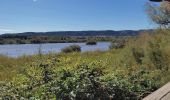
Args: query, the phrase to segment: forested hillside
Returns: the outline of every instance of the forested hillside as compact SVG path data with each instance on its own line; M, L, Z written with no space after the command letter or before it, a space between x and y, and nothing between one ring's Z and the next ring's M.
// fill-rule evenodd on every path
M0 35L0 37L10 37L25 36L132 36L137 35L141 32L146 31L150 31L148 30L137 30L139 31L129 30L115 31L111 30L107 30L105 31L62 31L46 32L31 32L17 33L13 33Z
M137 31L127 30L125 31L70 31L52 32L29 32L13 34L4 34L0 35L0 44L30 44L47 43L62 43L79 42L97 41L113 41L118 39L120 38L124 39L123 38L133 37L138 35L142 32L150 32L154 30L141 30Z

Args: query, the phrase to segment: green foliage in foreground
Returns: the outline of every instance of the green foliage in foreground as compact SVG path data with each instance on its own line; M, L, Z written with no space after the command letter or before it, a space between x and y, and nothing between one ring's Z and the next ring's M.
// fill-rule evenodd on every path
M170 81L169 70L170 66L170 55L169 53L170 49L169 32L162 32L161 30L161 34L157 34L153 35L144 34L140 36L136 39L129 40L124 48L120 49L113 49L109 51L103 52L98 51L92 52L80 53L76 52L65 54L64 53L58 54L39 55L29 56L25 56L18 58L10 58L3 56L0 57L0 95L1 99L11 98L16 99L29 99L34 100L38 99L45 100L51 100L55 99L60 100L99 100L97 99L106 100L112 99L115 100L137 100L141 99L147 95L154 91L167 82Z
M57 65L62 63L64 63L59 60L53 59L54 60L50 60L44 61L48 63L41 64L43 63L32 62L34 63L32 64L27 66L27 68L21 73L23 74L18 74L12 81L11 83L5 84L1 83L1 93L0 93L3 98L9 98L9 97L17 99L23 98L24 99L32 99L30 98L39 99L67 99L65 100L72 99L77 99L75 100L84 99L89 99L93 100L102 99L117 99L122 100L126 99L130 100L134 99L135 100L140 98L144 96L157 88L156 84L153 81L153 77L148 78L149 72L145 70L140 70L132 75L126 76L121 75L120 73L116 71L115 73L107 73L105 72L105 68L101 67L103 62L99 61L89 62L90 63L77 64L74 69L69 67L63 68L56 68Z

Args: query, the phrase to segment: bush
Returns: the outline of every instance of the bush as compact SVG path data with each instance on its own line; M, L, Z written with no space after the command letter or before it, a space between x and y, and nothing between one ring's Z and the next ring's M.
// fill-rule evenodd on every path
M72 45L67 47L66 47L61 50L62 52L66 53L77 52L81 52L81 47L78 45Z
M135 59L138 64L142 64L142 60L144 56L144 50L143 50L140 48L136 49L138 48L132 48L132 53Z
M149 56L151 61L157 69L164 70L168 70L168 65L167 60L168 60L166 56L167 55L164 55L159 45L159 44L150 43L150 47Z
M155 90L157 89L157 85L155 84L155 80L152 79L152 76L149 76L150 72L146 70L140 70L135 73L131 73L128 77L120 74L122 73L106 74L105 75L104 68L98 67L102 65L101 64L100 62L94 62L81 64L76 66L74 70L65 68L63 68L55 70L55 66L53 65L57 64L55 60L49 63L42 63L33 65L29 65L23 74L17 75L17 77L9 84L1 83L0 81L0 97L6 98L7 94L9 97L13 98L22 99L20 98L29 99L33 98L47 100L51 99L68 100L123 100L138 100ZM45 82L46 78L45 77L49 77L47 82ZM48 75L49 76L46 76L47 74L45 74L48 70ZM60 60L58 60L58 63L60 63Z
M124 43L119 43L115 42L117 43L112 43L109 48L112 49L116 49L123 48L125 46Z
M89 41L85 44L88 45L96 45L98 43L94 41Z

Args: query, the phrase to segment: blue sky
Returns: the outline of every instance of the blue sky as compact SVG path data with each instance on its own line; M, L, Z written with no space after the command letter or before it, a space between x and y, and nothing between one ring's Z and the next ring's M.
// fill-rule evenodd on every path
M136 30L141 29L152 28L152 26L149 22L149 20L145 12L145 5L147 1L148 0L0 0L0 33L26 32L27 31L53 31L84 30L127 30L131 29Z

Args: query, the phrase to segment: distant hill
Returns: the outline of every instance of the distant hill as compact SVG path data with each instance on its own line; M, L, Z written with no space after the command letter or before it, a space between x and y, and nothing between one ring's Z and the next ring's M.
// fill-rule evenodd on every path
M18 37L27 36L25 37L30 36L135 36L144 31L152 31L150 30L136 30L138 31L132 30L127 30L117 31L109 30L106 30L102 31L61 31L45 32L32 32L16 33L4 34L0 35L0 37Z
M106 30L102 31L63 31L45 32L32 32L16 33L4 34L0 35L0 45L3 44L31 44L48 43L71 43L82 42L86 42L91 40L96 41L114 41L114 40L119 38L116 38L121 36L124 37L124 36L127 37L127 38L132 36L136 36L145 31L153 31L151 30L137 30L139 31L129 30L116 31L110 30Z

